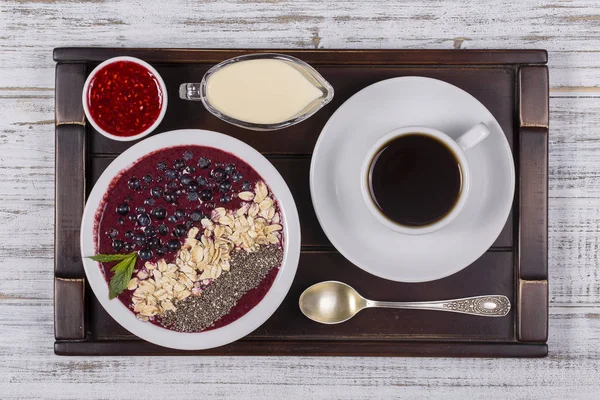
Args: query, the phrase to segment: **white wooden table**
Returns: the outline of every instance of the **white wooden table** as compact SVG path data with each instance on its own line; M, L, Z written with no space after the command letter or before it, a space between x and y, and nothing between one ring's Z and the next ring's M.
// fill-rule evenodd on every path
M0 13L0 398L97 398L128 399L136 397L167 398L317 398L364 399L405 397L410 399L433 398L600 399L600 270L597 265L600 248L600 4L597 0L461 1L378 1L268 0L256 1L94 0L1 0ZM226 357L102 358L60 357L53 355L53 315L54 79L53 46L139 46L146 47L399 48L544 48L549 51L551 92L550 167L550 355L544 359L467 359Z

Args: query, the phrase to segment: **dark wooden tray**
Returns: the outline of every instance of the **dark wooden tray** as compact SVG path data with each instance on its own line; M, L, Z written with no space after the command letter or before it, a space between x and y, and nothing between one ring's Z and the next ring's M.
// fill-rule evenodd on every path
M301 58L314 66L336 89L335 100L310 119L285 131L254 133L227 124L212 116L198 103L179 100L177 92L180 83L199 81L209 67L227 58L260 50L120 49L112 48L59 48L54 51L56 65L56 221L55 254L55 353L63 355L121 355L178 354L243 355L476 356L534 357L546 355L548 311L547 273L548 82L547 53L541 50L497 51L460 50L456 51L397 50L276 50ZM285 178L297 201L302 227L302 252L298 272L290 292L276 313L261 327L245 338L227 346L205 351L185 352L159 347L140 340L119 326L101 307L86 283L79 249L79 226L86 197L95 181L108 164L132 143L110 141L86 125L81 103L81 91L87 75L95 65L108 58L123 55L139 57L153 64L164 78L169 91L169 108L157 132L183 128L201 128L223 132L249 143L268 157ZM331 245L318 224L310 198L308 173L311 154L316 140L327 119L350 96L373 83L390 77L417 75L442 79L471 93L491 111L502 127L513 150L517 173L517 183L514 207L503 231L490 250L472 265L455 275L433 282L414 284L395 283L367 274L342 257ZM385 300L432 300L494 293L508 295L514 307L508 317L493 319L427 311L367 310L345 324L328 326L315 323L302 316L297 304L300 293L311 284L328 279L342 280L357 288L365 296Z

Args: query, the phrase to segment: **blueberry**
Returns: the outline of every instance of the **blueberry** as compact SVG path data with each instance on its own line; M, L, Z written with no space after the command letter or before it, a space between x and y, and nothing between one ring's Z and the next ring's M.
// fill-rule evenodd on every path
M106 230L106 235L111 238L115 238L118 234L118 233L117 229L113 228L110 228L107 232Z
M177 221L177 217L175 215L171 215L167 218L169 223L176 223Z
M173 168L177 170L181 170L185 168L186 165L185 160L181 159L176 159L173 164Z
M134 246L134 245L135 244L127 242L129 243L125 243L124 247L123 248L125 251L130 252L133 250Z
M231 163L228 163L225 167L224 169L226 173L230 175L234 172L235 172L236 168L235 164Z
M124 246L124 245L123 241L119 240L113 240L112 243L112 247L115 252L118 252L122 250Z
M156 249L156 254L160 256L161 256L167 253L167 247L163 246L161 246Z
M161 245L160 239L154 237L149 239L148 238L147 244L150 249L155 249Z
M140 247L145 245L147 241L147 239L144 233L138 233L134 235L133 240L136 245L140 246Z
M165 171L167 167L167 163L162 161L157 164L157 169L160 171Z
M165 176L167 180L173 180L177 178L177 172L174 170L166 170L165 172Z
M126 231L124 235L126 239L132 240L131 239L133 238L134 234L134 232L132 231Z
M177 224L173 230L173 235L177 237L182 237L186 235L187 231L186 227L182 224Z
M175 189L179 186L177 182L176 181L172 181L168 183L167 186L170 189Z
M193 224L194 223L190 220L189 220L185 222L185 226L187 230L188 228L188 230L192 228Z
M197 192L199 188L198 182L192 181L187 184L187 188L188 192Z
M179 209L175 211L175 215L178 219L182 219L185 218L185 212L182 210Z
M153 255L152 251L148 249L145 248L139 251L139 256L142 260L146 261L151 259Z
M134 214L130 214L128 217L129 220L132 221L132 222L137 220L137 216Z
M224 193L228 192L231 190L232 186L231 182L228 180L223 180L219 185L219 190Z
M184 169L184 173L185 172L189 174L194 174L192 173L196 172L196 168L192 166L188 166Z
M196 178L196 182L197 182L199 186L204 186L208 183L207 182L206 178L202 177L203 176L199 176Z
M149 174L148 174L143 177L144 182L147 184L151 183L153 180L153 176Z
M202 213L199 211L193 211L190 215L190 219L195 222L200 222L203 217Z
M150 206L151 206L155 205L155 201L154 198L148 198L144 200L144 204Z
M242 185L242 190L245 191L250 191L252 190L252 186L251 182L247 181L244 181Z
M122 203L116 208L116 212L121 215L126 215L129 213L130 209L129 205L125 203Z
M214 209L215 208L215 204L213 202L209 202L205 204L205 207L210 210Z
M184 188L180 188L178 189L177 189L175 193L177 197L180 197L184 195L186 191L185 190Z
M184 160L188 161L193 158L193 153L191 151L188 151L184 152L183 156Z
M136 209L136 213L140 214L141 213L145 213L146 211L144 207L140 206L139 205Z
M137 190L141 188L141 184L140 180L135 177L131 177L128 181L127 183L130 189L135 190Z
M125 222L125 221L123 218L119 218L117 222L118 222L119 225L123 225Z
M243 175L238 171L236 171L231 177L231 178L234 182L238 182L242 180L243 179Z
M224 204L226 204L230 202L231 201L231 197L227 195L223 195L220 199L219 201Z
M219 182L223 181L227 176L226 172L221 168L216 168L211 171L211 176L214 181Z
M210 167L211 163L210 159L203 157L201 157L198 161L197 166L202 169L206 169L206 168Z
M157 232L157 229L153 226L147 226L144 231L145 236L148 237L152 237L156 236Z
M184 174L179 177L180 182L184 185L188 185L193 180L192 177L187 174Z
M208 201L212 200L213 195L211 190L205 189L200 192L200 199L205 202Z
M195 191L188 193L187 197L190 202L193 202L198 201L199 197L197 192Z
M169 203L174 203L176 200L176 196L174 192L168 191L169 192L165 192L164 197L165 201L166 201Z
M151 196L155 198L159 198L162 197L163 193L163 189L160 187L152 187L150 191Z
M151 215L157 219L160 220L164 219L166 216L166 210L162 207L157 207L151 210Z
M219 185L216 182L210 181L208 183L207 181L206 187L210 189L213 189L217 187Z
M151 221L151 219L149 215L145 213L139 214L137 221L140 226L146 226L150 225Z
M170 239L167 244L168 250L172 252L176 252L180 248L181 244L179 240L175 239Z
M159 234L164 236L168 234L169 232L169 230L167 226L168 225L162 224L158 226L158 232Z

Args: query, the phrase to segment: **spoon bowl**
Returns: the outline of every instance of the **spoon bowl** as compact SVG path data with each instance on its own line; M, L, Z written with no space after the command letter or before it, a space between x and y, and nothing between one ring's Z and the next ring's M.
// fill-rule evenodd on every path
M344 322L350 319L361 310L367 307L367 300L364 298L350 286L344 283L336 281L325 281L313 285L306 289L302 294L299 301L301 311L305 316L314 321L325 324L334 324Z

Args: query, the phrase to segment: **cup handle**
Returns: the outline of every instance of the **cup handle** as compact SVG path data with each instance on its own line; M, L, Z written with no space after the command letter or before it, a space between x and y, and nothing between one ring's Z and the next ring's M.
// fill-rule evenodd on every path
M465 151L475 146L485 139L490 133L489 127L483 123L479 123L470 129L465 133L459 137L456 141L460 147L462 147Z
M200 101L202 97L201 92L201 83L182 83L179 88L179 97L185 100Z

